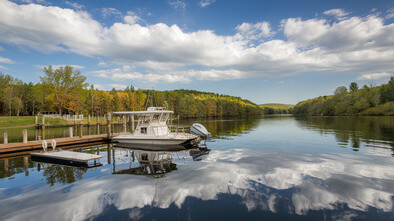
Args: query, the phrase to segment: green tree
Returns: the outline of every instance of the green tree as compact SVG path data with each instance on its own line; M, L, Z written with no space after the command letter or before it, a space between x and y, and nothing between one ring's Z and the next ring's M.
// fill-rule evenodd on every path
M41 82L44 86L51 97L58 110L61 116L63 111L67 106L74 107L75 99L79 99L78 95L82 89L88 85L85 81L86 77L81 74L80 71L75 70L70 66L61 67L53 71L52 65L48 67L44 67L44 76L40 77Z
M358 86L356 82L351 82L353 83L350 83L349 87L349 91L353 92L357 91L359 87Z
M339 86L341 87L337 87L337 88L334 92L335 95L342 95L347 93L348 92L346 87L344 86Z

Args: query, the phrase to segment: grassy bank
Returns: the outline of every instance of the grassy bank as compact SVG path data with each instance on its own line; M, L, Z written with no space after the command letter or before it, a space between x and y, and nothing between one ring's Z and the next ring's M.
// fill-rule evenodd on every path
M35 123L35 116L18 116L20 117L14 116L0 116L0 128L9 127L25 126L34 125ZM48 118L48 117L44 120L46 121L45 123L49 125L66 125L67 121L63 119L59 118ZM41 117L38 118L38 123L41 124Z

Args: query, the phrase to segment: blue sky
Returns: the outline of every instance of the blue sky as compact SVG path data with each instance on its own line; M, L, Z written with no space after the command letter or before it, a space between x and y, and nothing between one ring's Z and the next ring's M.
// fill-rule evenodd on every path
M170 0L128 0L118 1L96 0L92 1L0 0L0 71L28 82L38 82L44 65L72 65L83 73L89 82L100 89L124 89L128 84L140 88L154 88L158 90L191 89L239 96L257 103L277 102L294 104L301 100L332 93L337 86L346 85L354 81L359 84L378 85L387 82L394 72L394 1L266 1L196 0L192 1Z

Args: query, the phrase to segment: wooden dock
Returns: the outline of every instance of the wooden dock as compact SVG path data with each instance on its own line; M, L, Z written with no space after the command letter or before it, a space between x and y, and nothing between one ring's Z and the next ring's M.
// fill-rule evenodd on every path
M76 137L58 138L54 139L56 142L56 148L61 147L65 147L84 144L94 144L96 145L101 143L104 144L109 141L107 136L106 134L103 134L99 135L88 135L81 137ZM23 151L29 151L42 149L42 144L43 140L38 140L34 141L29 141L26 143L16 143L0 144L0 154L2 155L8 153L18 152ZM48 144L48 149L51 149L51 143L52 139L46 139L46 140ZM113 136L115 136L119 135L118 133L114 133Z

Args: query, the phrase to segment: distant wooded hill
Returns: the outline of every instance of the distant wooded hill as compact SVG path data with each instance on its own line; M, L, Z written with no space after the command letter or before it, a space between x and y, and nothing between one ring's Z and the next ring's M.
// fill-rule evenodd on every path
M135 90L132 85L123 90L119 90L105 91L97 89L85 82L86 78L78 71L69 66L62 67L55 70L50 66L44 69L43 74L40 78L40 82L36 84L30 83L26 83L9 75L0 74L0 115L14 116L25 115L34 115L41 111L55 111L61 114L68 113L72 113L89 115L102 115L109 112L127 110L144 110L148 99L148 106L162 106L174 111L176 116L178 115L183 118L198 117L215 117L228 116L251 115L262 114L262 110L259 106L248 100L243 99L239 97L189 90L159 91L140 90Z
M295 105L286 104L274 103L268 103L266 104L260 104L259 106L264 110L264 114L291 114L292 112L292 110Z
M382 86L370 87L364 85L362 89L359 89L357 84L354 82L349 85L349 89L343 86L338 87L334 92L334 95L327 96L323 96L299 102L293 109L293 113L297 115L328 116L343 116L366 115L394 115L394 77L391 77L390 81L386 84L380 85Z

